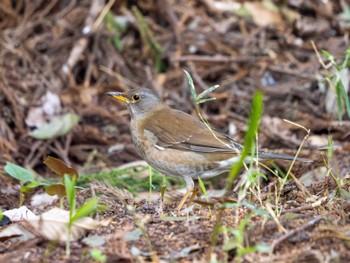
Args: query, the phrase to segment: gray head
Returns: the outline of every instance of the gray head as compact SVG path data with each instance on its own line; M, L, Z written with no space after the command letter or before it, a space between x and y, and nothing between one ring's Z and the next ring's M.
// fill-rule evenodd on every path
M161 100L156 92L150 89L144 88L138 88L136 89L132 89L128 91L124 92L107 92L106 94L126 103L127 106L132 118L142 118L146 113L151 111L157 106L161 104Z

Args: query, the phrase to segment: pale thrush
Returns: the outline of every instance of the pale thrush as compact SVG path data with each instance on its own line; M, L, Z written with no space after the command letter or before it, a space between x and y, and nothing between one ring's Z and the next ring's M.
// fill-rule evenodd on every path
M187 193L178 208L180 209L194 187L193 179L202 178L210 178L221 174L230 170L230 167L239 160L239 152L242 150L242 146L230 137L217 131L210 131L206 125L198 119L184 112L170 108L162 101L155 91L145 88L140 88L122 92L108 92L106 94L111 96L126 103L131 116L131 133L133 142L138 153L148 164L156 170L165 175L184 179L186 183ZM273 159L293 160L295 157L259 151L257 154L259 161L263 161ZM309 162L309 160L297 157L297 161Z

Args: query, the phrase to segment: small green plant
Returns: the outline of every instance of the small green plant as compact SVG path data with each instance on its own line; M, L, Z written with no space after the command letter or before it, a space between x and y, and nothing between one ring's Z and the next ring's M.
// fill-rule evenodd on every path
M33 174L28 170L22 167L17 165L10 162L7 162L7 163L4 168L4 171L13 178L18 180L20 184L19 206L22 206L25 198L25 194L29 193L31 191L35 188L45 183L40 180L36 180Z
M75 222L82 218L92 214L96 212L97 208L97 204L98 202L96 198L92 198L87 201L77 210L76 209L76 182L77 178L74 174L71 178L69 175L65 174L64 177L64 185L66 190L66 194L69 207L69 214L68 233L68 237L66 243L66 254L69 258L70 254L70 244L71 230L74 222Z
M107 256L100 251L99 249L95 248L93 248L90 253L92 258L96 261L101 263L105 263L107 260Z
M334 181L336 183L337 187L333 195L338 195L343 198L347 200L350 200L350 193L346 190L344 188L350 185L349 179L347 178L342 178L334 173L332 166L332 160L334 147L332 138L330 135L328 138L328 145L326 148L327 151L326 154L322 154L323 161L326 168L327 168L327 172L325 178L325 185L327 186L326 190L326 194L328 194L328 180L330 176Z
M57 183L53 183L49 185L45 188L45 191L50 195L56 195L59 197L60 201L60 207L63 208L63 202L64 198L66 195L66 189L64 185L64 176L67 175L71 176L71 177L75 176L77 178L79 177L78 172L73 168L68 166L62 161L56 158L49 156L44 160L44 164L52 171L57 175L61 176L61 182Z
M232 235L230 236L228 241L224 244L224 250L227 252L234 249L236 250L236 254L238 262L242 262L243 258L242 257L247 254L250 253L259 251L260 252L266 252L266 253L270 251L270 247L266 245L262 245L260 244L252 246L247 246L245 240L246 230L249 225L249 221L252 217L250 214L240 221L240 222L237 229L230 227L222 226L223 229L220 231L224 231Z
M248 122L248 129L245 135L243 149L240 154L240 158L238 162L232 165L229 175L227 185L228 192L232 187L233 181L238 175L242 168L245 164L246 159L249 155L251 153L253 158L255 155L254 153L255 151L255 138L257 134L260 123L261 116L263 111L263 96L261 92L256 92L253 97L253 99L250 116ZM251 159L251 163L254 161L252 157Z
M39 176L35 177L32 172L22 167L8 161L4 168L4 171L13 178L18 180L20 184L20 189L19 206L22 206L26 194L30 193L34 188L41 186L45 187L45 191L50 195L57 195L60 199L61 208L64 200L63 199L66 194L65 189L63 182L63 178L64 174L77 175L77 171L74 169L65 165L62 161L50 156L45 159L44 163L53 171L62 178L60 183L57 183L57 181L43 178Z
M317 49L313 41L312 43L313 47L318 57L321 64L325 71L323 75L329 86L334 92L336 97L338 117L340 123L342 123L342 120L344 112L344 109L350 119L350 105L349 98L342 79L342 76L346 70L348 70L350 63L350 47L348 47L344 55L343 61L337 62L334 56L327 51L322 49L322 54L326 57L327 65L322 58Z

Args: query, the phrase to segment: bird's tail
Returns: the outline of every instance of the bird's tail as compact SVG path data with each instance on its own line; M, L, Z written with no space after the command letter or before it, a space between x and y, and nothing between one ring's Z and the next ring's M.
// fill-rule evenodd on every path
M273 159L290 160L294 160L301 162L309 163L313 162L312 160L303 158L296 158L296 160L294 156L293 156L278 154L271 153L267 152L259 152L258 157L259 159L266 160Z

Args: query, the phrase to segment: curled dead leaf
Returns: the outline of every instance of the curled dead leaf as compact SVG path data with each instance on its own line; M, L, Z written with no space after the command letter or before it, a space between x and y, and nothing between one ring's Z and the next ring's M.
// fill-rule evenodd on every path
M72 177L73 176L74 176L78 177L78 173L75 169L68 166L62 161L56 158L49 156L44 160L44 162L53 172L62 177L66 174Z

